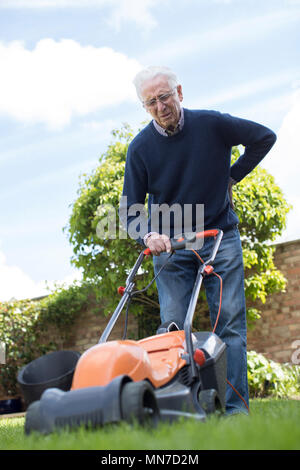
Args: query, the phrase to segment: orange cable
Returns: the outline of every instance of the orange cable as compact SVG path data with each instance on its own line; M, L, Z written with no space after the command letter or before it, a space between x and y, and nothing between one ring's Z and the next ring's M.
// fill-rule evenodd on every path
M221 276L213 271L213 274L219 278L220 282L220 296L219 309L215 323L213 330L213 332L214 334L218 323L221 310L222 296L222 280ZM240 394L228 380L227 378L226 380L227 384L230 386L243 402L248 411L249 411L249 408L246 402L242 396ZM200 260L204 265L204 261L203 260L198 253L194 250L192 250L196 256L200 259Z
M242 396L240 394L228 380L227 378L226 380L227 384L230 386L243 402L248 411L250 411L248 406L246 402Z
M218 323L221 310L222 298L222 280L221 276L213 271L213 274L219 278L220 282L220 297L219 308L217 316L214 327L213 328L213 332L214 334ZM198 253L194 250L192 250L194 254L198 257L203 264L205 263Z
M220 297L219 308L217 316L213 330L213 332L214 334L218 323L221 310L222 298L222 279L220 275L214 272L212 273L219 278L220 282Z

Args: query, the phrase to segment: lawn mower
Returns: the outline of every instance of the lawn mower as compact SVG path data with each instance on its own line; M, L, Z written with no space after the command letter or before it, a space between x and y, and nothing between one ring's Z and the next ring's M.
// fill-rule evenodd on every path
M97 427L122 421L154 424L161 420L171 421L180 417L191 418L204 421L209 414L217 412L222 413L225 408L225 399L227 368L226 359L226 344L213 332L192 332L192 325L197 301L203 278L213 273L213 265L223 234L221 230L215 229L205 231L171 240L172 249L163 268L176 250L187 248L188 244L201 238L214 237L214 243L209 259L203 262L199 267L184 324L184 329L180 330L174 322L169 322L160 326L155 335L136 341L127 339L108 341L109 336L124 308L139 291L135 291L135 277L145 257L152 254L148 248L142 251L127 278L125 287L119 289L122 298L102 334L98 343L83 353L79 358L74 369L71 388L66 391L53 386L45 390L39 399L32 402L27 408L25 424L25 433L36 431L46 434L62 428L72 429L81 426ZM155 280L157 275L148 286Z

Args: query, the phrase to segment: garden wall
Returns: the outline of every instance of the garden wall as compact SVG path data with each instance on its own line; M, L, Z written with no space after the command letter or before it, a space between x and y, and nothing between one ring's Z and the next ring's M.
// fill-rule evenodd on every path
M275 260L275 265L283 274L287 280L286 292L269 296L266 302L261 309L262 313L261 319L257 321L254 330L248 332L248 350L254 350L277 362L291 362L300 361L300 239L294 241L283 243L276 245Z
M76 319L68 343L63 346L67 349L72 349L83 353L84 351L98 343L99 339L107 324L111 316L104 317L102 310L100 308L98 314L88 309ZM109 340L121 339L123 336L125 320L123 312L111 333ZM127 334L127 339L136 339L136 333L138 329L137 321L135 317L129 315Z

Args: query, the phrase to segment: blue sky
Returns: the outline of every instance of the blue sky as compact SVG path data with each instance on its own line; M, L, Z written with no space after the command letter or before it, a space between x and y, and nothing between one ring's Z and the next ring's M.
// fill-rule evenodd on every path
M37 296L45 292L44 283L67 282L81 275L70 264L72 250L62 229L67 223L71 211L70 205L75 199L80 174L90 172L112 139L110 131L128 121L135 130L148 116L136 98L132 80L136 72L146 65L167 65L175 70L183 87L184 107L214 109L257 121L272 128L278 135L277 143L261 165L271 172L294 208L289 217L287 229L279 241L286 241L300 238L299 132L300 128L300 0L19 0L0 0L0 161L1 175L0 198L0 300Z

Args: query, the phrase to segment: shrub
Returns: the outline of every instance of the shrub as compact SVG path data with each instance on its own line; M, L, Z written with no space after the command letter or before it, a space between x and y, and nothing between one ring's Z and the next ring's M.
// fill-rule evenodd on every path
M283 398L300 393L300 366L285 364L280 364L271 360L269 360L261 354L257 353L254 351L248 351L248 373L249 391L251 397L265 397L269 396Z
M90 303L90 296L95 286L91 283L75 283L68 287L58 287L46 297L39 300L16 300L0 303L0 341L5 344L6 354L6 364L1 366L0 385L6 395L11 396L18 394L17 374L19 369L41 355L54 350L62 349L64 344L68 339L70 328L75 319Z

